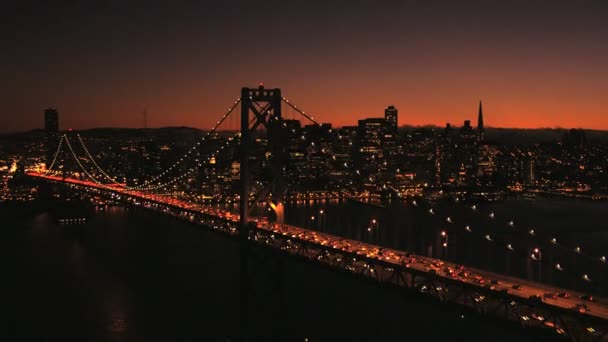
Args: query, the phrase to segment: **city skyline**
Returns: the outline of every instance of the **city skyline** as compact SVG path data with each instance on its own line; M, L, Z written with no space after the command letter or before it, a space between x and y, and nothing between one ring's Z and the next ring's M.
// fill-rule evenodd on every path
M608 129L596 128L588 128L579 126L567 127L556 125L549 125L534 127L506 127L489 124L485 124L480 115L483 101L479 101L477 110L469 116L465 116L458 118L453 122L412 124L414 123L403 123L398 118L397 125L398 128L433 128L442 129L448 126L456 128L467 126L467 122L473 122L477 123L471 127L477 128L481 118L482 127L492 129L539 130L547 129L550 130L563 130L578 129L594 131L608 131ZM148 111L146 107L140 114L139 123L132 126L114 126L104 125L92 127L73 127L60 121L58 124L58 131L84 131L94 129L153 129L176 128L186 128L197 129L203 131L209 130L212 127L199 127L181 124L158 126L148 125ZM324 124L329 124L336 128L341 128L356 127L359 121L369 119L382 118L385 116L388 109L399 110L399 108L393 105L387 105L383 110L385 114L379 113L354 118L354 122L341 125L330 121L323 121ZM21 131L0 131L0 134L4 134L25 133L30 131L45 130L45 121L43 120L39 126ZM303 118L298 119L296 112L289 114L291 118L285 117L290 120L307 121ZM239 129L237 126L228 128L219 128L218 131L234 131ZM44 113L50 110L61 113L56 107L49 107L41 111ZM303 124L311 124L305 122Z
M607 101L602 93L608 81L603 64L608 56L608 48L601 43L608 32L603 22L606 4L589 1L584 7L562 2L540 3L512 2L498 6L471 2L455 4L386 2L381 5L359 2L345 6L332 2L323 7L265 2L258 8L249 3L234 7L191 5L167 10L158 4L141 8L135 5L14 6L8 9L5 49L11 52L3 63L9 70L0 87L6 95L1 132L23 131L42 127L37 115L45 108L56 107L62 114L64 126L76 129L99 127L142 127L142 111L147 109L149 127L186 126L207 129L225 105L237 98L241 86L254 86L261 81L270 87L281 87L286 96L301 104L324 121L339 126L354 125L358 118L379 116L387 105L394 105L401 110L400 125L443 125L447 122L456 123L474 115L475 103L481 99L493 118L486 126L517 128L561 127L570 128L608 129ZM256 21L261 14L274 23L262 26Z
M608 99L607 1L535 0L426 0L222 1L168 2L149 0L145 2L13 2L4 6L0 23L2 114L0 118L0 217L8 257L5 335L20 341L325 340L348 339L371 341L406 339L438 341L516 340L605 340L608 336Z

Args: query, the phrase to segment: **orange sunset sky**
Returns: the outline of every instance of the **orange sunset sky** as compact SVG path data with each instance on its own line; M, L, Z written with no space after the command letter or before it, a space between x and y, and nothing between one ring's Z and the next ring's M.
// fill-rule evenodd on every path
M476 120L478 100L483 100L486 126L531 128L550 127L608 129L608 45L607 4L598 0L577 4L573 2L508 1L499 6L481 1L448 2L388 1L379 4L371 1L329 2L322 6L303 2L284 3L268 1L259 9L248 2L211 6L195 5L173 8L121 4L77 5L42 8L16 5L8 10L3 51L10 52L1 60L3 73L0 85L3 95L3 113L0 124L0 132L20 131L43 127L43 109L56 106L60 113L60 127L79 129L98 127L143 127L143 110L147 107L149 127L186 126L208 129L236 98L243 86L255 87L262 80L267 87L280 87L284 95L318 119L338 126L355 124L359 118L381 116L387 104L399 108L399 125L460 124L466 119Z

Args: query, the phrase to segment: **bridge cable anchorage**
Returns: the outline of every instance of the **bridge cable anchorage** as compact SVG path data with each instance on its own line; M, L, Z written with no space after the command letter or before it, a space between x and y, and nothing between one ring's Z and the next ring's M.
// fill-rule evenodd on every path
M44 174L47 175L51 172L53 168L58 157L59 153L61 149L64 138L65 135L62 135L59 140L58 148L57 149L55 153L51 164Z
M315 124L319 126L322 124L317 121L311 116L305 113L306 112L300 109L295 105L288 101L290 100L286 99L288 98L282 97L282 101L292 108L300 114Z
M67 144L71 152L73 157L83 172L94 182L100 186L109 190L116 190L116 188L114 187L109 186L99 181L97 178L90 174L82 164L77 156L70 143L68 138L64 133L64 137Z
M130 187L126 186L125 188L129 190L144 190L142 191L158 189L163 186L147 186L165 175L176 167L180 165L182 161L190 156L202 142L203 142L212 134L216 131L219 127L234 110L242 100L239 97L234 103L228 110L220 119L212 129L198 142L193 146L179 159L173 165L150 180L145 182L139 186Z
M537 257L538 252L536 251L530 255L528 253L521 250L516 250L510 241L506 239L502 239L504 243L498 243L495 236L486 232L473 231L469 225L465 225L465 229L468 233L472 233L479 236L498 247L504 246L510 253L517 254L521 257L527 259L531 259L552 268L554 268L559 271L563 271L565 270L559 262L555 264L545 258ZM573 248L575 249L564 248L572 253L576 253L585 256L580 247ZM589 277L589 273L582 273L581 279L587 282L591 282L593 280ZM606 256L603 256L598 258L590 257L594 260L607 264ZM446 217L445 223L447 222L454 225L454 221L450 217ZM431 207L432 212L424 210L434 216L438 213ZM554 238L548 241L557 246L557 239ZM512 220L506 224L511 227L515 227ZM492 213L488 216L492 219L496 216ZM476 207L473 210L480 214ZM535 234L528 234L531 236L535 236ZM512 253L515 251L519 252L521 253Z

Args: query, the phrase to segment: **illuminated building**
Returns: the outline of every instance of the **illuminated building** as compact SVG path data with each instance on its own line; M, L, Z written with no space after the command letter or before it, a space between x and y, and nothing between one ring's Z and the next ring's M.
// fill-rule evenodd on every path
M393 105L389 106L385 109L385 119L387 124L394 132L396 134L398 126L398 111Z
M379 165L383 162L384 158L382 146L382 142L386 121L384 118L369 118L358 121L357 144L357 165L363 176L375 175L378 171Z

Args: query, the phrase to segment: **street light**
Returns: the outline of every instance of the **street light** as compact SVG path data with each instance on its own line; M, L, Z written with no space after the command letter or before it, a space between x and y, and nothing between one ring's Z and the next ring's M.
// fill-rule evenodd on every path
M368 227L368 232L372 232L373 230L378 231L378 222L375 218L373 219L372 219L369 226Z
M372 223L372 225L373 229L378 230L379 224L379 222L375 219L373 219L371 223Z
M542 262L541 264L542 258L542 251L537 247L535 248L534 249L532 255L531 253L531 258L536 261L538 262L538 281L541 282L542 276L541 278L542 268Z
M442 230L440 234L441 236L442 246L444 250L444 257L446 261L448 257L448 248L447 250L448 244L448 233L444 230Z

